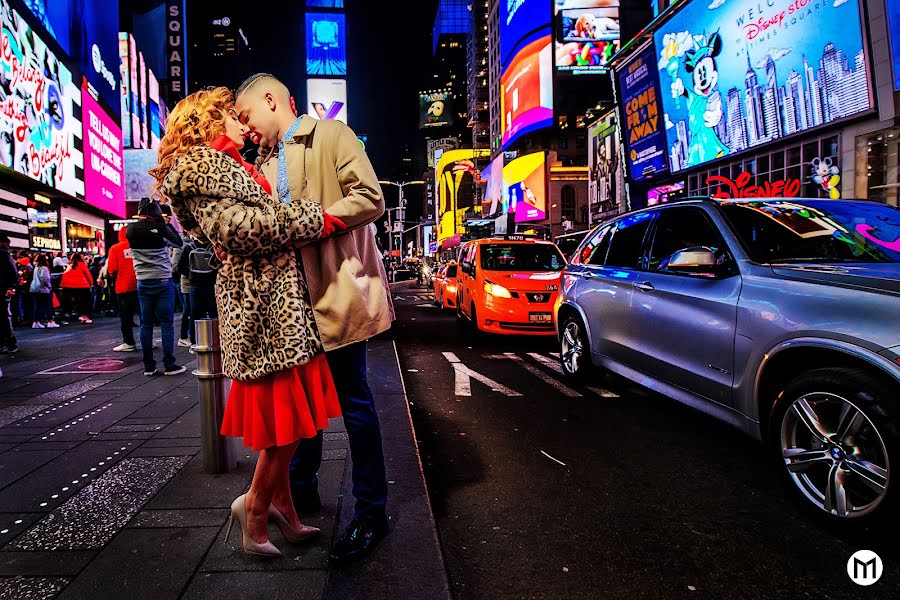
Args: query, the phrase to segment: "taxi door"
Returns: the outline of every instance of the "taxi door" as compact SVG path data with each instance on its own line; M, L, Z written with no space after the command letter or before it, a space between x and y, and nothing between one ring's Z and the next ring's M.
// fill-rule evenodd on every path
M463 314L470 316L471 311L470 309L475 291L475 287L477 283L475 276L475 267L474 263L477 252L477 244L471 243L461 249L460 253L458 274L459 304L457 310Z

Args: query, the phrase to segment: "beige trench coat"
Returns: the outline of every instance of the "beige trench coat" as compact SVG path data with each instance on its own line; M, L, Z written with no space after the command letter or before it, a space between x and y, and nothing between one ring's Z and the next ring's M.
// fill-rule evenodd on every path
M374 227L369 225L384 214L384 199L376 174L357 137L347 125L333 120L317 120L305 114L294 137L285 144L288 178L293 204L307 198L320 203L325 211L347 224L349 230L301 248L300 252L319 331L326 350L332 350L368 339L391 328L395 315L381 254L375 242ZM277 199L278 152L272 152L271 157L262 164L262 172L271 183Z

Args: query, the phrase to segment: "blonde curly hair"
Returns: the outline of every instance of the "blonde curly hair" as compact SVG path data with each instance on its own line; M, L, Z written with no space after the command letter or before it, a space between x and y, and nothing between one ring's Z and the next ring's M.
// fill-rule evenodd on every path
M195 146L208 144L225 133L225 121L229 112L233 109L234 100L231 91L225 87L217 87L193 93L178 102L169 115L165 132L158 150L158 165L148 172L155 180L151 190L151 197L163 200L167 200L161 190L164 180L178 158Z

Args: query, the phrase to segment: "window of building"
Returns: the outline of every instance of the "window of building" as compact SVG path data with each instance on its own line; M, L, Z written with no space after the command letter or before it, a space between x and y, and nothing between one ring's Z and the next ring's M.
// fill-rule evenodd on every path
M562 219L565 220L575 221L576 217L576 192L573 186L567 185L561 189L561 205Z

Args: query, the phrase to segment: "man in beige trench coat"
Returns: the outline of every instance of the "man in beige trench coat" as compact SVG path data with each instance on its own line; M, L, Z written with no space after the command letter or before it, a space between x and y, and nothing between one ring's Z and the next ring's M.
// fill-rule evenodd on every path
M257 74L247 79L236 91L235 109L241 122L249 127L251 137L269 152L262 157L261 172L273 185L278 200L288 203L306 197L321 203L326 212L346 223L347 230L299 249L317 322L338 392L351 450L353 493L356 499L354 517L343 536L335 543L329 559L336 564L366 556L388 532L386 513L387 487L379 421L366 376L366 340L390 328L394 315L386 274L375 242L373 222L384 213L383 195L371 163L353 131L338 120L317 120L305 114L298 118L288 88L271 74ZM308 513L320 509L316 474L322 460L322 436L301 442L291 466L291 488L299 512Z

